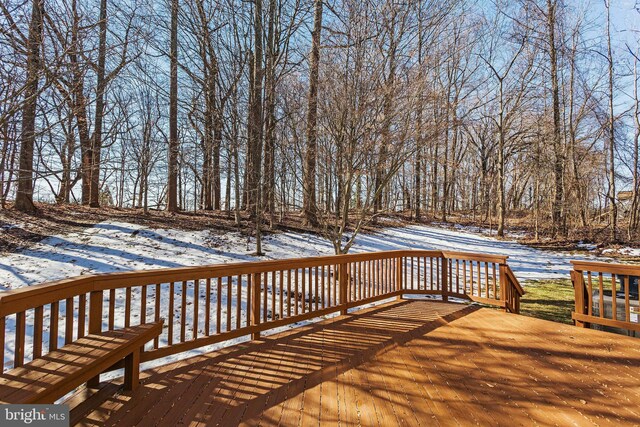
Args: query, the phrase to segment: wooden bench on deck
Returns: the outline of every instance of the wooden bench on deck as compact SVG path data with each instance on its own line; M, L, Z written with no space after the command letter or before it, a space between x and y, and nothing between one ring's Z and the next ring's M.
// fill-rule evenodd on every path
M7 371L0 375L0 403L52 403L86 382L97 382L98 376L123 360L125 371L125 389L134 390L139 382L140 353L144 345L161 334L163 322L160 321L122 329L87 335L24 365Z

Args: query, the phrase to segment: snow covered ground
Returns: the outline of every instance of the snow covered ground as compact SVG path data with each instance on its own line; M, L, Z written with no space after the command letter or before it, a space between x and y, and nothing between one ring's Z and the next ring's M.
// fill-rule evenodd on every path
M0 291L84 274L168 267L190 266L253 260L258 259L249 255L254 249L254 243L237 233L219 234L208 231L190 231L163 229L151 229L137 225L114 222L103 222L79 233L72 233L48 238L20 253L7 254L0 258ZM569 260L591 258L588 254L574 254L544 251L528 247L513 241L507 241L463 231L426 226L411 226L404 228L391 228L379 233L359 236L351 252L359 252L401 249L436 249L473 252L510 256L508 262L520 281L526 283L528 279L567 278L571 268ZM267 236L264 243L268 259L329 255L333 253L330 244L320 237L307 234L298 234L289 232Z
M602 254L613 253L617 253L628 256L635 257L640 257L640 248L624 247L625 248L617 249L605 249Z
M7 254L0 258L0 291L84 274L199 265L255 260L250 254L254 249L254 243L238 233L219 234L208 231L191 231L164 229L152 229L138 225L110 221L101 223L83 231L48 238L19 253ZM549 252L530 248L513 241L501 241L491 237L460 230L426 226L410 226L405 228L390 228L376 234L360 235L351 252L378 251L400 249L436 249L506 255L510 257L509 264L524 285L528 279L568 278L571 266L568 260L586 257L569 254ZM325 255L332 255L331 245L320 237L288 232L266 236L264 243L268 259ZM146 364L145 368L201 353L246 340L245 336L227 342L198 349ZM5 342L5 363L11 364L15 340L10 331L15 331L14 318L7 318L7 334ZM124 319L124 301L121 294L116 300L116 319ZM27 313L27 351L30 347L33 330L31 312ZM49 309L45 307L45 343L48 338ZM193 322L192 315L188 313L186 323L191 334ZM134 290L134 307L140 296L139 291ZM193 297L193 282L188 289L190 301ZM242 301L241 312L245 317L245 301ZM166 345L166 337L161 335L161 346ZM156 295L150 292L146 297L152 301ZM165 283L163 290L164 300L168 292ZM63 345L65 337L59 336L59 345ZM271 332L294 327L290 325ZM64 313L64 300L59 309ZM235 320L235 299L232 311ZM153 302L149 301L148 306L153 307ZM180 313L176 307L176 317ZM226 317L226 307L222 319ZM110 375L121 375L117 372Z

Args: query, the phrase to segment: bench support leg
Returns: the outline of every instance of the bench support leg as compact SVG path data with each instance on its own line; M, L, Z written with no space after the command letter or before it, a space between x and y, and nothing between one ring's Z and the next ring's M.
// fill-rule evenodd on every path
M139 384L140 358L140 349L137 349L132 353L125 358L125 367L124 386L125 390L132 391L136 389Z
M99 387L100 379L100 374L99 374L94 377L90 379L87 383L87 387L90 388L97 388Z

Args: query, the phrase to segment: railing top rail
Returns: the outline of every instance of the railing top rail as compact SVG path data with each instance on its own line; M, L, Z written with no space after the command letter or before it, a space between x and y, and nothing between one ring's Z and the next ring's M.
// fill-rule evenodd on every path
M573 260L571 262L575 271L588 271L600 273L610 273L614 274L640 276L640 265L636 265L615 263L611 263L591 261Z
M468 260L485 262L501 264L505 264L507 262L508 256L485 254L480 254L469 252L446 251L442 251L443 256L449 259Z
M191 280L206 277L220 277L331 265L353 262L408 256L433 257L443 257L451 259L469 260L504 264L509 257L462 252L431 250L395 250L386 251L285 259L262 261L252 261L191 267L167 268L87 275L33 285L0 293L0 317L5 316L50 303L90 292L136 286Z

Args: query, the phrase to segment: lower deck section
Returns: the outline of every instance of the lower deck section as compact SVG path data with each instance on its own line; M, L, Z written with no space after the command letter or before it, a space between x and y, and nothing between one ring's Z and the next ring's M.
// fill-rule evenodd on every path
M296 426L320 425L379 426L406 425L632 425L640 423L640 340L467 305L424 300L404 300L383 305L325 321L143 372L141 386L134 392L121 392L98 403L80 420L81 425L118 426L141 425L273 425Z

